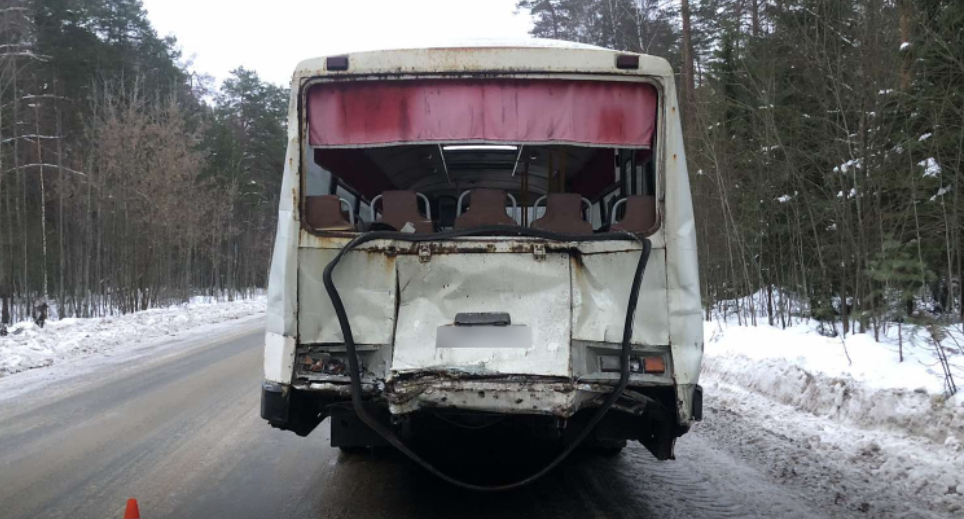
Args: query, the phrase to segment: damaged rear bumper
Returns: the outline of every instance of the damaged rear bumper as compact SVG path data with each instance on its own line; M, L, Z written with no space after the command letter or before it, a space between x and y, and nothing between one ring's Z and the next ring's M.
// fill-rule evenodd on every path
M584 407L599 405L609 389L585 384L531 380L514 381L494 380L472 380L414 379L391 383L385 396L392 414L406 414L425 408L437 408L512 414L526 414L549 415L568 418Z
M386 383L369 379L362 382L363 395L366 399L383 404L393 416L403 415L426 409L442 409L515 415L537 415L569 418L581 410L600 406L613 389L615 381L597 380L593 381L571 380L555 377L514 376L493 378L467 378L446 374L432 373L395 378ZM630 386L614 408L635 414L641 413L646 404L653 404L655 400L648 392L653 391L673 392L672 382L642 375L633 375ZM327 401L349 400L351 395L348 376L324 376L320 380L304 381L293 386L298 391L313 394Z
M363 405L386 426L410 433L421 424L442 412L458 416L486 416L497 415L519 417L504 423L554 424L560 435L576 434L594 408L602 406L615 387L612 381L567 380L554 377L513 376L471 378L438 372L413 374L383 382L369 378L362 383ZM672 459L675 439L689 431L692 419L702 418L702 389L696 385L678 386L667 382L646 384L638 380L625 389L603 418L595 434L597 439L609 441L634 440L640 442L659 459ZM282 423L272 421L272 425L306 435L326 416L332 415L332 445L363 446L381 444L374 432L361 424L352 409L350 384L345 376L323 376L324 380L302 381L283 388L289 390L290 409L282 410L273 405L262 405L263 416L267 408L277 421L286 410L287 420ZM280 398L266 387L263 402L284 404ZM565 433L572 428L576 433Z

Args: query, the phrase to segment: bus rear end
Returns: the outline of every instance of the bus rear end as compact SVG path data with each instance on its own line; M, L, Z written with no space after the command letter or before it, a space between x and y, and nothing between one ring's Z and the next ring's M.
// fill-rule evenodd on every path
M461 48L361 53L303 62L293 82L289 153L270 283L262 414L273 426L305 435L330 416L332 445L347 448L409 441L421 434L445 427L483 428L496 423L526 424L518 429L557 440L562 448L575 439L615 452L628 440L641 441L658 459L672 458L674 441L702 414L698 382L702 337L692 212L672 74L663 59L584 48Z

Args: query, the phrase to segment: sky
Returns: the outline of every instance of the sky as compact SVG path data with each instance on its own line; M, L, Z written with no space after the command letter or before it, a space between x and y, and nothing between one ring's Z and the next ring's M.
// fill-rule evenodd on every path
M434 43L483 38L526 38L531 25L526 11L515 14L516 0L142 0L150 20L161 36L174 35L186 61L193 61L192 72L212 75L219 84L233 68L240 66L256 70L264 80L286 86L297 63L308 58L354 51L417 46Z

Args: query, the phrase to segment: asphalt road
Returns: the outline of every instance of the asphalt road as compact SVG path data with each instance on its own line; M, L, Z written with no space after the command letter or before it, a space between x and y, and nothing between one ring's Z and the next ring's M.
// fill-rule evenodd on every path
M327 423L305 439L269 427L259 416L259 386L261 378L262 333L250 326L167 359L145 362L90 376L73 389L0 404L0 518L120 518L128 496L138 498L142 518L244 517L367 517L517 517L534 518L643 517L819 517L806 496L773 482L770 474L716 444L697 430L679 441L677 461L657 462L638 444L614 458L578 454L533 486L507 493L482 494L453 489L396 453L345 454L329 446ZM538 463L522 450L487 446L485 467L473 474L491 481ZM456 450L445 455L451 466L465 466Z

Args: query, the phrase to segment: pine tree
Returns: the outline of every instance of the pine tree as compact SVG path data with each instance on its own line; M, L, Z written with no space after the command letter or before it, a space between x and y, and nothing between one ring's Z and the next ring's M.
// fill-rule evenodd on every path
M137 310L185 299L196 292L216 289L228 297L264 285L286 142L287 90L263 82L246 71L226 84L225 94L209 106L204 89L181 66L175 40L157 36L139 0L0 0L0 309L0 323L23 320L50 306L55 317L99 315ZM242 158L231 165L218 159L233 155ZM238 95L227 93L237 87Z
M786 323L793 313L815 317L846 332L878 331L901 304L905 315L922 316L931 311L943 319L964 317L962 270L961 172L964 155L964 3L948 0L691 0L657 7L677 29L685 26L689 44L680 30L673 33L672 51L665 54L680 74L680 92L693 108L684 126L696 211L702 280L707 316L716 303L761 292L760 307L737 308L750 323L756 313L766 314L771 324ZM535 35L570 39L631 51L605 16L614 3L602 0L521 1L533 14ZM915 283L893 289L898 263L902 272L911 265L918 270Z

